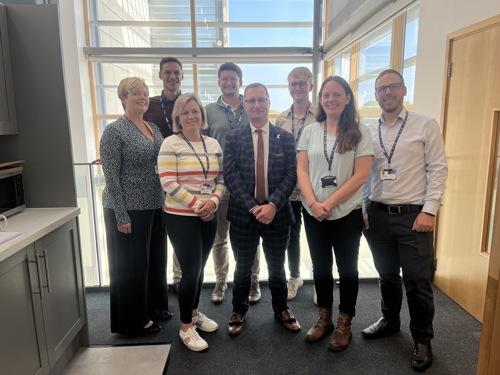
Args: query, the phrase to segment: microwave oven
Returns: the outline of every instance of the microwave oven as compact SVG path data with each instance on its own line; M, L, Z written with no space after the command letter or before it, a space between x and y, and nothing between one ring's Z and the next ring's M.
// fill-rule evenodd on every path
M22 166L12 166L14 167L0 168L0 214L2 215L9 216L21 211L26 208L24 196L24 192L22 174Z

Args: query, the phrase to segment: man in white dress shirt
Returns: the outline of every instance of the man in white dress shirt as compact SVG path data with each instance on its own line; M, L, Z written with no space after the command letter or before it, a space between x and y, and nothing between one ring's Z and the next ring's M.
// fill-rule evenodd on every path
M425 371L432 363L431 340L433 336L433 324L434 308L432 287L433 265L433 231L436 216L444 192L447 175L447 165L443 141L438 123L434 119L406 110L402 102L407 91L402 75L396 70L388 69L380 73L375 82L375 96L383 112L378 122L370 126L375 152L370 179L365 187L365 234L373 255L375 266L380 276L381 300L383 317L361 332L366 339L379 338L398 332L400 328L400 311L402 303L402 280L405 286L410 316L410 329L415 344L410 364L415 371Z

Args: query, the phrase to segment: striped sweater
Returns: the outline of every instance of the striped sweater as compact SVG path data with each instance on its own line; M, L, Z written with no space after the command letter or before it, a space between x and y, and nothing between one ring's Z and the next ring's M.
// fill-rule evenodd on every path
M209 159L208 180L216 185L211 195L201 195L201 187L205 179L204 173L197 157L186 141L180 135L173 135L166 138L162 143L158 158L158 170L162 187L166 193L164 208L165 213L187 216L199 216L193 211L208 199L212 199L217 206L225 191L222 170L222 150L218 142L213 138L204 136ZM202 142L190 142L206 169L206 158Z

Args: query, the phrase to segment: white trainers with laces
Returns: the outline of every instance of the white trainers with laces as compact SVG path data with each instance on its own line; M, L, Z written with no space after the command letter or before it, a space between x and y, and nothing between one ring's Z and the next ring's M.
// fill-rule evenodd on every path
M198 333L194 327L190 327L185 333L182 329L179 332L180 339L186 347L195 352L199 352L208 349L208 343L204 339L200 337Z
M199 331L208 332L213 332L217 330L218 328L218 324L213 320L209 318L199 311L198 314L192 317L192 323L195 328L201 330Z
M296 296L299 289L303 284L303 279L300 277L290 277L290 278L287 283L288 294L287 297L288 300L293 300Z

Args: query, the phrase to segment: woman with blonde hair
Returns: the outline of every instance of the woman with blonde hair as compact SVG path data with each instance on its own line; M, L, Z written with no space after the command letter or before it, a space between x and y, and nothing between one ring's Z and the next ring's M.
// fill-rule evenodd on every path
M167 137L162 144L158 160L158 168L162 187L166 193L164 208L168 234L181 267L182 275L178 288L178 295L181 324L179 335L182 342L191 350L198 352L208 348L207 342L199 336L197 331L212 332L218 329L217 323L197 310L203 281L204 268L215 238L217 224L214 214L225 191L222 173L222 151L218 142L213 138L201 135L201 130L207 127L205 110L197 96L193 94L180 95L175 103L172 114L174 135Z
M143 79L136 77L122 79L118 87L118 96L124 109L124 115L104 128L100 143L100 151L106 184L103 195L104 216L109 259L110 289L111 332L125 334L154 333L162 329L157 321L170 318L172 314L168 312L166 273L165 234L162 210L163 195L156 167L156 161L163 138L159 129L152 123L144 122L143 116L149 106L149 94L147 85Z

